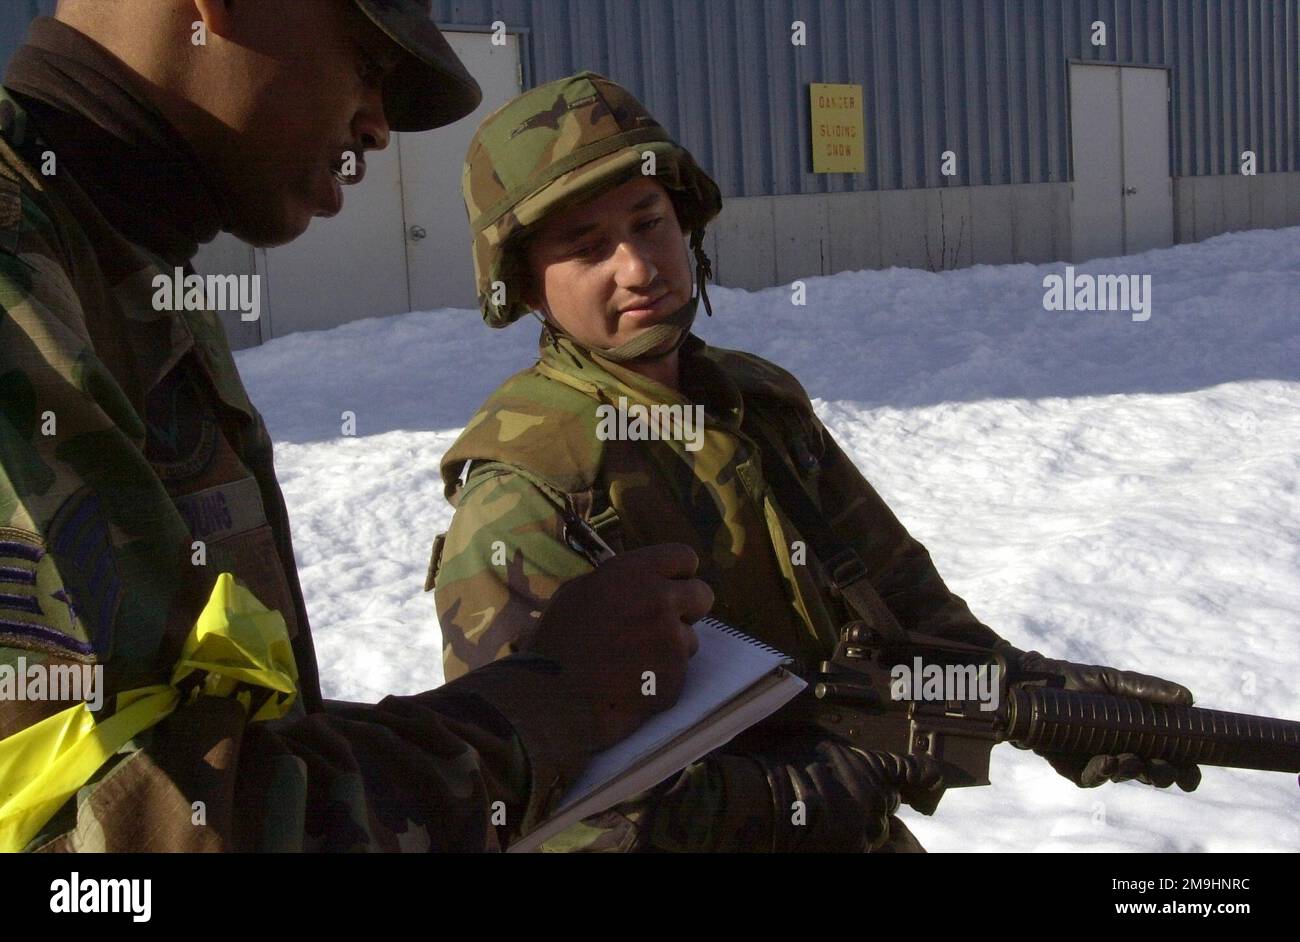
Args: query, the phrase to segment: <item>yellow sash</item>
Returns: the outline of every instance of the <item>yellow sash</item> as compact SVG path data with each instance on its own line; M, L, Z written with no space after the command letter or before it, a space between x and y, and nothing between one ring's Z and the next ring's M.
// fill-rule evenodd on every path
M269 611L228 573L219 575L212 595L187 638L169 684L137 688L117 694L115 713L99 722L84 702L0 740L0 852L20 852L69 798L132 738L161 721L181 704L181 683L198 674L186 687L189 701L201 695L235 698L249 711L255 691L262 701L250 720L259 722L284 716L297 696L297 669L284 620L278 612Z

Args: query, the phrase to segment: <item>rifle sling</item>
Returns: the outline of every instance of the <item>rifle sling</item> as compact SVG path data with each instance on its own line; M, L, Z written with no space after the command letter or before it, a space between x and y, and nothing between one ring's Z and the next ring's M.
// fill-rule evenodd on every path
M905 645L908 641L906 632L870 582L866 566L854 549L837 535L823 517L768 430L764 426L761 436L773 447L769 450L774 460L764 462L762 472L780 507L792 521L814 555L824 566L832 586L832 591L842 598L857 617L877 632L883 642L892 645Z

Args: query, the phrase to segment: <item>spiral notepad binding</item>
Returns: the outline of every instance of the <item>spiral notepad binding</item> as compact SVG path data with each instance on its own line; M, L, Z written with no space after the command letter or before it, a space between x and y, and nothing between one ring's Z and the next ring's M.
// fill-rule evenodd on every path
M743 632L711 616L706 616L698 621L723 633L743 641L765 652L780 658L782 664L789 664L793 662L791 657L778 649L766 644Z

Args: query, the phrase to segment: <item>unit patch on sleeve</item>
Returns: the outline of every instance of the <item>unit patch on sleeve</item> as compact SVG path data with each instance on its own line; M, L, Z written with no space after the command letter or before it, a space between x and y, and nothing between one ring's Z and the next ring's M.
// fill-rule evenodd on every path
M65 587L52 555L39 535L13 528L0 527L0 645L44 651L87 661L95 659L95 645L79 615L77 605Z

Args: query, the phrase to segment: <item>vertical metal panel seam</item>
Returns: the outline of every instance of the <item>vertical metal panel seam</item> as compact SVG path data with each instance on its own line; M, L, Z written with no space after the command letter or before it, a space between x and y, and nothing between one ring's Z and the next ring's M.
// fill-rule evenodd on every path
M884 61L883 44L881 38L885 31L877 26L883 0L868 0L871 4L871 60L873 76L873 116L872 120L874 144L872 156L877 191L882 191L889 188L885 178L887 150L885 116L890 83L882 79L880 70Z
M1011 184L1017 182L1019 167L1019 144L1017 130L1019 124L1015 97L1014 74L1012 47L1013 39L1008 20L1010 13L1008 0L1002 0L1001 31L1001 48L1003 60L1003 73L1004 143L1005 165L1003 182Z
M930 187L942 185L936 160L941 148L940 136L942 117L940 110L942 100L940 88L933 83L938 61L935 32L926 15L933 13L934 7L926 5L916 7L914 22L915 50L919 64L916 74L915 99L920 118L921 131L917 156L919 187Z
M965 114L962 143L967 156L967 179L971 186L986 185L987 173L985 166L986 149L980 143L982 133L986 126L981 88L982 83L981 58L976 27L979 13L971 14L972 4L968 2L959 4L959 33L962 45L964 96L963 110Z
M1242 103L1248 113L1247 126L1249 130L1250 142L1259 159L1261 172L1266 172L1264 161L1268 159L1269 153L1262 122L1262 89L1260 83L1262 75L1264 48L1262 43L1259 0L1248 0L1245 12L1247 21L1247 80ZM1239 150L1233 159L1239 159Z
M1255 149L1257 145L1253 131L1249 95L1250 73L1254 52L1252 45L1250 0L1239 0L1232 7L1233 18L1232 45L1233 66L1230 72L1229 92L1227 96L1227 104L1232 110L1232 122L1225 127L1233 132L1233 139L1225 150L1225 173L1233 173L1239 166L1240 153L1246 148Z
M952 149L959 155L957 175L947 179L951 185L970 186L968 153L962 142L965 136L964 131L966 116L960 102L965 70L960 37L960 4L946 3L942 9L942 30L944 105L945 120L943 129L945 149Z
M1288 160L1287 169L1294 173L1300 173L1300 0L1287 0L1287 100L1291 102L1287 112L1287 144Z
M1029 182L1044 183L1048 176L1046 147L1048 119L1045 108L1046 90L1046 76L1043 64L1043 50L1045 43L1045 25L1043 21L1041 4L1026 8L1025 86L1030 92L1030 106L1026 124L1026 142L1029 153Z
M1074 178L1073 150L1071 137L1072 129L1071 93L1069 71L1069 60L1075 53L1074 21L1070 15L1075 5L1069 0L1059 0L1058 7L1061 35L1062 108L1064 113L1062 144L1064 153L1066 180L1072 182Z
M900 75L904 59L900 46L901 27L897 0L885 0L889 26L882 32L881 45L887 67L887 73L891 79L886 86L888 93L887 101L889 110L888 147L890 177L885 188L890 190L903 188L907 185L904 143L905 132L909 125L905 115L905 91Z
M1055 33L1050 18L1050 7L1044 4L1038 15L1039 29L1037 49L1036 76L1041 87L1038 138L1041 168L1039 182L1049 182L1057 179L1055 160L1055 128L1056 118L1054 112L1055 93L1050 64Z
M1214 29L1213 24L1207 23L1207 68L1216 79L1214 83L1213 108L1210 121L1211 139L1214 146L1212 152L1212 173L1223 174L1227 172L1225 159L1227 151L1225 139L1228 131L1230 114L1227 105L1230 100L1230 91L1224 87L1229 80L1230 70L1225 67L1225 50L1231 45L1225 33L1223 18L1228 12L1213 0L1206 0L1207 16L1212 18L1216 9L1220 12L1219 29Z
M913 187L928 187L932 181L929 138L933 135L928 126L933 120L932 109L926 106L925 81L925 67L927 59L925 52L921 8L914 4L908 5L907 26L905 33L909 59L912 64L906 88L908 100L906 107L912 119L913 132L906 153Z
M1251 115L1252 139L1257 146L1260 172L1268 172L1272 149L1269 143L1264 108L1267 93L1263 83L1268 54L1267 45L1264 41L1261 0L1250 0L1248 11L1252 24L1253 46L1251 57L1251 75L1248 89Z
M776 120L776 127L766 135L768 139L765 154L766 169L764 175L769 180L775 179L784 153L784 160L791 163L795 179L801 181L805 166L805 148L811 146L810 139L797 117L799 83L789 61L789 52L784 49L780 32L773 34L770 20L765 17L757 20L757 53L784 64L762 69L768 80L757 84L761 87L762 102L759 108L759 114L781 115ZM786 76L783 91L774 85L773 81L781 81L781 76Z
M1198 174L1209 173L1208 162L1205 158L1204 134L1199 134L1201 127L1201 114L1209 95L1209 80L1201 63L1201 48L1205 43L1205 30L1208 29L1209 21L1201 22L1201 17L1196 14L1195 0L1187 0L1191 5L1190 16L1192 23L1192 76L1193 82L1191 124L1192 147L1195 154L1192 173ZM1201 90L1204 86L1206 95L1201 95Z
M1283 39L1284 50L1282 76L1284 97L1282 123L1284 158L1283 169L1290 171L1300 170L1300 163L1297 159L1297 150L1300 146L1300 96L1297 92L1297 75L1300 71L1300 49L1296 41L1296 30L1293 20L1300 11L1300 5L1287 0L1283 10Z
M1270 7L1270 35L1272 46L1271 57L1269 117L1272 133L1272 146L1275 156L1273 172L1283 172L1286 166L1284 108L1286 99L1285 86L1285 70L1287 65L1284 24L1285 0Z

